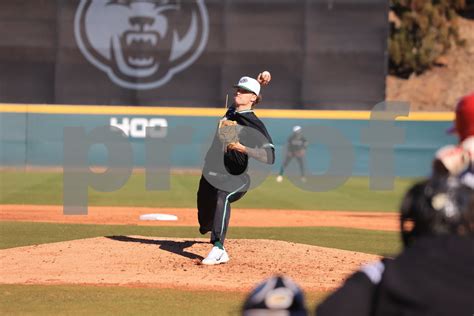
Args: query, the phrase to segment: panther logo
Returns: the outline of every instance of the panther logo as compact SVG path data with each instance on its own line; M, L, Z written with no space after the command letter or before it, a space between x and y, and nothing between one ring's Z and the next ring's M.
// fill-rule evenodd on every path
M124 88L145 90L159 87L170 81L175 74L188 68L202 53L207 43L209 30L208 15L204 0L187 1L173 0L81 0L76 11L74 25L75 38L80 50L87 60L99 69L105 72L114 83Z

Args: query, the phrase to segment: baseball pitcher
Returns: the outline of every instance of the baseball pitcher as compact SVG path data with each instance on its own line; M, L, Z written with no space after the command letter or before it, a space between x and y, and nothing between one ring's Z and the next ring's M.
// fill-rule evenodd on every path
M231 210L231 204L244 196L250 185L250 178L247 171L249 157L267 164L273 164L275 155L273 142L264 124L256 115L254 109L261 99L260 91L262 85L266 85L271 79L270 72L264 71L258 75L257 79L245 76L241 78L235 86L234 101L220 121L212 144L206 155L197 195L198 218L200 226L200 234L211 232L210 242L214 245L208 255L201 263L207 265L214 265L229 262L229 257L224 247L224 243L229 223Z

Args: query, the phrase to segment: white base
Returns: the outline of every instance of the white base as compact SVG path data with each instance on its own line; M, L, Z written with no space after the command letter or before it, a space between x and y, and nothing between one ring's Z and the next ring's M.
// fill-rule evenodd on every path
M158 213L154 214L145 214L140 216L139 219L142 220L150 220L169 221L175 221L179 218L177 216L169 214L163 214Z

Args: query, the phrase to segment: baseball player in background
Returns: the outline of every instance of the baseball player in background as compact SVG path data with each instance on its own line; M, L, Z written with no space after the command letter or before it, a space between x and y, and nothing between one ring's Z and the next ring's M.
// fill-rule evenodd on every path
M365 266L358 272L349 277L342 287L337 290L317 307L317 316L343 316L352 315L356 316L423 315L471 315L474 310L474 190L464 185L457 177L435 177L416 184L407 192L401 205L400 224L404 249L395 259L385 259Z
M294 157L297 161L300 169L301 180L304 182L306 181L305 174L305 164L304 160L308 143L306 139L303 135L301 126L294 126L292 130L293 131L287 141L286 152L284 161L280 169L279 174L276 179L277 182L282 182L285 168L286 168Z
M463 183L474 189L474 92L461 98L457 105L455 113L455 120L454 125L449 131L457 134L459 138L459 144L446 146L437 151L433 165L433 175L452 175L460 178Z
M207 257L201 261L204 265L214 265L229 262L229 256L224 247L224 243L229 224L231 208L230 204L238 200L244 196L250 185L250 178L247 171L249 157L267 164L274 164L274 147L273 142L264 124L255 114L254 108L262 99L260 92L261 86L270 83L271 75L267 70L258 75L257 79L245 76L241 78L235 86L234 101L220 121L216 134L206 156L197 194L198 219L200 226L199 230L201 234L211 232L210 242L214 245ZM239 133L239 140L224 144L220 136L221 129L225 125L230 126L235 125ZM249 128L257 132L262 137L255 137L254 133L249 133Z

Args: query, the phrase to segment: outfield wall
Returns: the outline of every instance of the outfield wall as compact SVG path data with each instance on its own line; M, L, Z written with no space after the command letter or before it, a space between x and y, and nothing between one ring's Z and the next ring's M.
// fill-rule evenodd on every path
M225 95L242 75L256 76L260 71L269 70L273 75L273 82L264 91L265 102L260 106L271 108L370 110L374 104L384 100L388 60L387 48L389 29L389 0L244 0L128 1L63 0L59 1L3 0L0 5L0 100L11 103L117 105L219 107Z
M134 166L144 167L145 148L144 127L153 125L159 137L169 138L176 129L184 126L193 129L188 143L174 145L171 156L173 168L200 168L205 154L219 118L224 113L224 109L117 107L46 106L31 105L5 104L0 106L1 138L0 165L5 166L23 167L28 166L61 166L63 162L64 127L80 126L89 131L99 126L120 125L122 129L126 130L134 152ZM361 142L361 131L370 125L370 112L362 111L319 111L265 110L261 109L256 112L266 124L276 147L277 158L273 171L277 172L282 162L286 140L295 124L309 131L312 126L326 126L336 133L341 133L351 144L355 153L355 160L352 167L353 175L369 176L370 150L369 146ZM405 142L395 146L395 174L402 177L423 176L429 173L432 158L437 148L457 141L454 136L446 134L445 130L451 126L454 114L447 113L412 113L407 117L398 118L394 124L405 132ZM306 135L310 143L306 157L308 170L315 174L323 174L334 159L326 147L314 141L315 137L311 135ZM89 152L89 164L94 165L102 165L107 163L107 153L104 145L93 145Z

